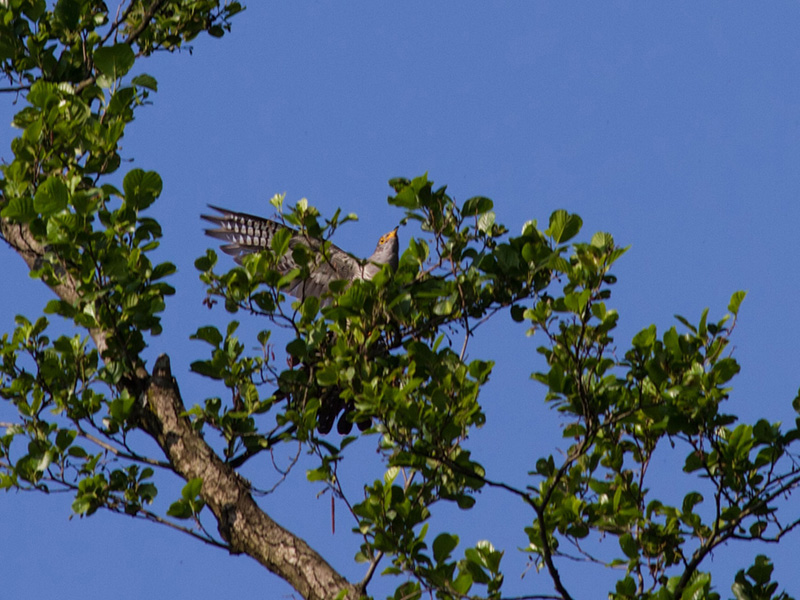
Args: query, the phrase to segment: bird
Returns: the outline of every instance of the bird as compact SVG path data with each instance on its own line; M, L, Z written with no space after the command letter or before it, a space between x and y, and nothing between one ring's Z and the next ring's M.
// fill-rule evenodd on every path
M299 267L293 258L292 249L301 244L317 254L309 266L310 270L307 278L294 280L285 291L301 301L310 296L321 298L328 291L330 283L337 280L370 280L379 272L383 265L388 265L392 271L396 270L399 260L399 241L396 227L381 237L373 254L364 261L332 244L322 250L322 242L273 220L230 210L209 204L209 207L221 215L201 215L202 219L214 224L216 228L205 229L208 236L227 242L219 248L225 253L231 255L238 264L242 264L244 256L271 248L271 241L277 230L286 229L292 231L287 252L277 261L277 270L284 275ZM332 298L326 298L321 302L322 306L331 304Z
M299 266L293 258L292 251L297 245L303 245L316 254L311 262L308 276L304 279L295 279L285 291L302 301L311 295L320 298L323 306L331 304L332 297L322 297L329 289L330 283L337 280L370 280L387 264L393 272L397 268L399 261L399 241L396 227L381 237L373 254L365 260L360 259L332 244L323 249L321 241L303 234L276 221L219 207L209 204L210 208L221 214L200 216L217 227L204 230L206 235L227 242L219 248L225 253L233 256L236 263L242 264L244 256L271 248L271 241L276 232L283 229L291 231L287 252L277 260L277 269L283 276ZM346 403L339 397L339 389L334 387L323 393L317 415L317 429L322 434L328 434L338 414L344 411L338 422L337 431L346 436L352 428L354 406L352 402ZM358 428L363 431L371 426L371 418L358 420Z

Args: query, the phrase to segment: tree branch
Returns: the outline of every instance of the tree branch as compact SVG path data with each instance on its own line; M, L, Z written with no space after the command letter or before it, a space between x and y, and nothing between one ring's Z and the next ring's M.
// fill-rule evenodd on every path
M77 430L77 434L118 457L148 465L166 469L172 468L167 462L156 460L149 457L143 456L122 451L118 448L87 432L78 424L76 424Z
M18 85L20 86L4 87L0 88L0 93L17 93L21 91L26 91L30 90L31 85Z
M44 246L33 237L28 225L12 223L6 219L0 219L0 232L9 245L16 250L31 270L40 268L46 252ZM65 274L58 283L53 282L47 283L52 291L61 299L76 306L80 299L77 289L77 282L70 276ZM99 329L89 329L89 333L101 357L108 348L107 337L106 333ZM137 375L144 378L148 375L142 367Z
M194 428L185 414L186 410L171 372L168 356L162 355L155 363L152 379L137 356L133 376L125 383L138 398L143 391L145 404L141 416L141 428L156 440L166 456L173 470L185 479L202 478L203 482L201 496L217 520L219 533L232 553L247 554L291 585L307 600L325 600L344 590L347 599L359 598L357 589L335 570L302 539L280 526L258 507L250 492L250 485L229 465L225 464ZM27 225L12 223L7 219L0 219L0 232L7 242L18 252L31 270L39 268L46 254L44 246L35 239ZM58 281L47 282L53 292L63 300L73 304L79 304L78 282L64 269ZM88 331L101 355L108 349L109 332L94 327Z
M202 535L188 527L184 527L157 514L138 506L138 511L135 515L124 512L124 507L110 506L104 506L105 509L116 514L124 515L162 525L186 534L202 542L222 549L229 550L228 545L220 542L209 535Z
M303 540L280 526L258 507L251 494L249 483L242 478L211 449L185 416L185 408L170 370L169 357L161 354L154 367L152 377L146 391L146 406L142 418L143 429L153 437L166 454L174 468L185 479L202 478L203 482L201 496L217 519L220 535L230 546L231 552L247 554L292 585L307 600L324 600L344 590L348 598L358 598L356 587L337 572Z
M290 435L296 431L297 427L296 425L292 425L275 435L266 436L266 445L257 447L255 448L247 449L239 455L228 460L228 464L234 468L238 468L245 464L250 459L262 452L262 451L271 449L277 442L282 440L286 435Z

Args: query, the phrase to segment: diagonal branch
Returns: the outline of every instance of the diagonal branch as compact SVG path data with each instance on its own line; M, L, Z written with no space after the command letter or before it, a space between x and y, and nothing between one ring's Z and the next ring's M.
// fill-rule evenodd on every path
M22 258L31 270L39 269L43 262L46 251L44 246L34 238L27 224L12 223L4 218L0 220L0 233L5 240ZM76 306L80 299L77 289L77 282L70 275L65 275L60 282L51 284L50 288L61 299ZM108 348L107 336L105 332L99 329L89 329L89 333L101 357ZM146 373L143 368L137 375L146 377Z
M203 478L202 497L217 519L220 535L230 546L231 552L247 554L292 585L304 598L312 600L329 598L344 590L349 598L357 598L356 589L303 540L280 526L258 507L251 494L249 483L241 477L210 448L185 415L185 409L170 369L169 357L162 354L156 362L146 394L146 405L142 417L143 429L153 437L166 454L174 468L184 479Z
M229 465L225 464L192 426L170 369L168 356L162 355L156 362L151 379L138 356L134 358L136 366L132 378L125 383L137 397L143 396L145 404L140 416L140 427L160 445L174 471L185 479L203 478L202 498L217 520L219 532L233 553L247 554L290 584L307 600L322 600L335 596L340 591L345 591L344 598L354 599L358 597L357 588L335 570L312 548L303 540L282 527L258 507L250 492L250 484ZM45 256L45 247L35 240L28 226L0 218L0 234L16 250L31 269L39 268ZM75 304L80 301L76 281L68 271L62 270L59 281L50 283L51 290L63 300ZM90 334L102 356L113 333L100 329L90 329Z

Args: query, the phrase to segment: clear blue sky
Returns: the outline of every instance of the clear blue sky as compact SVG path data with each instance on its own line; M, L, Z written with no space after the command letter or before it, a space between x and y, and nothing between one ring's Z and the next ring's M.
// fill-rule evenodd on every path
M632 248L615 271L620 279L609 304L622 313L616 343L622 353L635 332L653 322L663 331L678 313L695 321L707 305L715 319L723 315L732 291L748 290L734 338L735 355L743 366L727 408L746 419L793 422L791 402L800 384L800 328L797 317L800 204L800 5L794 2L748 3L521 2L485 3L363 2L252 2L223 40L197 39L193 54L161 55L140 64L160 81L153 105L140 110L122 143L132 166L157 170L165 181L163 196L150 212L164 223L161 257L178 266L163 335L150 341L149 358L169 352L187 405L221 392L187 370L206 349L187 337L199 324L225 322L224 310L207 311L193 262L209 245L198 216L208 203L270 215L269 197L281 191L293 202L304 196L327 215L339 207L361 218L338 232L335 243L359 255L371 254L379 234L398 224L403 212L386 205L388 178L426 173L460 201L477 194L493 197L498 219L516 233L528 218L545 224L553 209L564 208L584 218L583 240L602 229ZM232 557L167 529L108 514L69 520L71 498L12 493L0 495L2 597L162 598L289 597L293 591L247 557ZM558 417L543 405L544 389L528 379L540 367L536 338L524 338L524 329L501 319L472 341L470 356L499 362L483 398L489 420L468 442L492 477L523 485L536 457L565 448ZM523 527L533 518L520 503L493 492L483 492L474 511L436 510L432 530L456 531L468 545L485 538L506 551L506 595L551 593L550 579L525 569ZM305 538L354 580L364 571L351 560L359 545L339 504L336 535L330 534L330 499L306 481L301 465L277 493L262 500L267 513ZM729 598L733 573L765 550L773 557L782 586L800 595L799 534L780 549L737 545L718 550L710 564L718 593ZM43 305L50 297L38 282L30 281L18 256L2 249L3 278L15 281L0 302L0 331L11 331L13 315ZM356 499L363 483L381 476L372 438L358 442L343 474ZM609 584L601 569L565 565L568 586L582 598L604 598ZM12 97L0 97L0 158L10 159ZM248 476L269 482L272 468L267 461L249 466ZM175 488L163 487L157 505L168 506ZM380 598L393 588L378 582L371 591ZM662 481L666 489L687 484L678 477ZM0 406L0 421L11 416Z

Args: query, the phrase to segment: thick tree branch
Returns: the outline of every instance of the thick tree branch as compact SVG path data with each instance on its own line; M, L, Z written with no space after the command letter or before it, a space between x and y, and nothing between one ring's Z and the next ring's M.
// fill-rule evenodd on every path
M177 472L185 479L202 478L203 483L201 495L217 519L220 535L230 544L232 552L247 554L292 585L306 599L324 599L333 597L342 590L346 590L349 598L357 598L356 589L333 568L303 540L281 527L259 508L251 495L249 483L241 477L210 448L184 415L185 409L170 369L169 358L161 354L154 367L152 377L146 392L146 405L143 416L143 428L156 439Z
M346 591L346 598L358 598L357 588L343 577L303 540L280 526L258 507L250 492L250 485L218 457L184 415L186 410L171 372L168 357L162 355L156 362L151 379L140 361L135 370L136 380L130 381L131 392L144 391L145 406L141 418L142 429L155 439L166 455L173 470L185 479L202 478L203 482L201 496L218 521L218 530L233 552L247 554L291 585L307 600L322 600L334 597L342 590ZM34 239L27 225L10 223L7 219L0 219L0 231L4 239L16 250L31 269L38 269L45 255L45 247ZM76 280L64 270L59 281L50 285L56 296L75 305L80 301ZM92 328L89 332L101 355L108 347L108 339L113 333Z
M12 223L6 219L0 219L0 232L9 245L16 250L31 270L40 269L45 253L45 248L33 237L28 226L24 224L18 224ZM61 299L74 305L80 300L75 280L66 274L59 283L50 285L53 292ZM108 347L106 333L98 329L89 329L89 334L102 357ZM139 376L146 377L147 373L142 370Z

